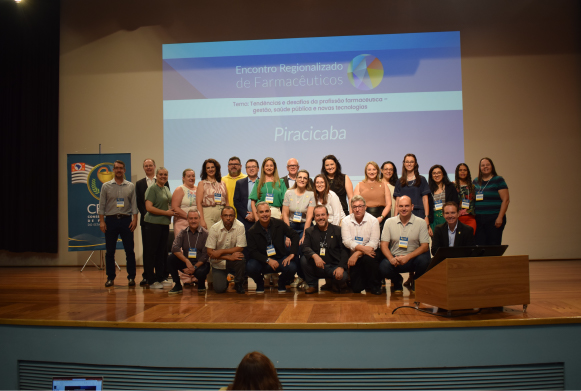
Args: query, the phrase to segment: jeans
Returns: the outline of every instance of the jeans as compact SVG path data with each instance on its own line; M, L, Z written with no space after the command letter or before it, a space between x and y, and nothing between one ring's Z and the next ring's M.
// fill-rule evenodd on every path
M418 257L413 258L404 265L393 266L386 257L382 260L379 266L380 272L382 276L392 281L395 289L402 289L403 278L400 273L405 273L414 272L414 279L417 279L424 274L431 261L429 251L416 256Z
M317 287L317 283L319 278L326 278L330 279L333 283L338 284L347 281L348 275L347 270L344 270L343 276L341 280L337 280L333 274L334 272L339 266L330 264L325 264L323 269L317 267L313 259L312 258L307 260L305 256L301 256L301 263L302 269L305 275L305 279L307 283L310 287Z
M255 259L248 259L246 266L246 270L249 277L251 277L258 286L264 284L263 277L264 279L264 274L277 273L281 272L279 279L279 285L283 284L288 285L292 280L297 271L296 263L292 259L287 266L281 266L284 258L275 260L280 263L275 271L269 264L261 262Z
M304 280L305 276L302 270L301 264L300 260L302 256L302 251L301 246L299 246L298 253L292 261L296 263L297 271L298 276ZM290 226L299 236L299 242L303 236L305 223L297 223L290 220ZM287 247L288 255L290 255L290 247Z
M107 228L105 233L106 245L106 253L105 257L106 263L106 272L108 280L114 280L116 276L115 263L115 255L117 240L120 235L121 237L126 255L126 266L128 275L127 279L135 279L136 271L136 263L134 249L134 233L130 230L129 226L132 221L130 216L119 219L115 216L106 216L105 221Z

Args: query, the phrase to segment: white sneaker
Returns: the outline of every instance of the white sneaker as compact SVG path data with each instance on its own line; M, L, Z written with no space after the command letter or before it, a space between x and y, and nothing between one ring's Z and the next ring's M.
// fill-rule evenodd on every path
M295 282L291 283L291 287L295 287L295 288L299 286L300 284L304 282L304 280L298 276L297 276L294 281Z
M169 286L173 285L173 283L167 279L163 281L162 280L162 284L165 286Z
M156 282L154 283L149 285L149 288L152 289L163 289L164 287L164 285L158 282Z

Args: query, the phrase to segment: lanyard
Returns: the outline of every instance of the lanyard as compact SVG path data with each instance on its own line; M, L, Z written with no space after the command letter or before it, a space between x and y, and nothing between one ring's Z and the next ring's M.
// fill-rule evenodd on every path
M328 230L328 228L326 232L325 230L325 236L322 242L320 242L320 247L325 248L327 247L327 243L326 241Z
M485 185L483 189L479 184L479 188L481 189L480 193L482 194L485 189L490 182L490 181L492 178L491 179L487 181L486 185Z
M266 237L267 242L269 242L271 246L272 244L271 230L271 226L269 223L268 229L263 229L265 228L261 226L263 230Z
M188 242L189 247L187 248L191 249L191 245L189 237L189 233L187 234ZM199 237L199 233L196 238L196 242L195 246L197 249L197 244ZM193 235L194 234L196 233L192 232L189 227L188 228L188 229L190 233L191 231Z

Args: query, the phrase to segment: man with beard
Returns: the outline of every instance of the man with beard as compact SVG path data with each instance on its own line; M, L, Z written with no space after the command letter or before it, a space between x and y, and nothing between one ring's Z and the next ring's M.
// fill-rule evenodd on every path
M241 173L241 163L240 158L234 156L229 159L228 164L228 175L222 178L222 180L225 184L227 189L228 197L228 201L230 206L234 206L234 201L235 188L236 182L240 179L245 178L248 176ZM234 209L235 214L238 212Z
M328 212L326 206L319 205L314 208L314 213L316 225L308 228L305 233L303 247L303 255L301 258L302 269L305 275L305 279L309 287L305 291L306 294L312 294L318 292L317 283L317 278L324 278L328 281L336 282L339 292L341 287L346 285L347 277L347 268L349 253L347 249L342 243L341 228L328 222Z

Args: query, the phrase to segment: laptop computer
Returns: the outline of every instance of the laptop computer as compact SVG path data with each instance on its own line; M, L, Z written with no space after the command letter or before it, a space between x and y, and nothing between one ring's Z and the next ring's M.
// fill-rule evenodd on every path
M489 245L487 246L454 247L440 247L437 252L431 260L426 272L437 265L444 260L448 258L461 258L478 257L501 256L503 255L508 247L508 245Z
M81 390L102 391L103 377L53 377L52 388L53 391L70 391Z

